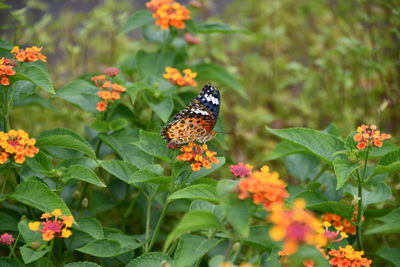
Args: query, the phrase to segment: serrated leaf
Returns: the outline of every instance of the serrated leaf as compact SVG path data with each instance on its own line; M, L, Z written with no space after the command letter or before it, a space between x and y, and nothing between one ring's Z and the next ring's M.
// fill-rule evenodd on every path
M324 202L314 204L308 205L307 204L307 208L311 210L327 213L331 213L339 215L349 220L350 221L353 215L354 211L352 207L342 202L331 201L328 201Z
M18 221L13 217L6 213L2 212L0 212L0 231L17 231L17 227Z
M127 267L156 267L161 266L162 261L165 261L170 264L174 263L173 262L172 260L167 254L159 252L149 252L143 254L129 262L126 266Z
M126 119L121 118L113 120L109 123L111 130L116 131L118 131L124 128L128 125L128 121Z
M54 94L55 93L49 74L45 69L35 65L28 65L30 66L25 66L13 76L13 79L24 80L30 81L39 87L52 94Z
M218 203L219 201L218 195L215 186L206 184L198 184L196 185L192 185L177 191L172 194L168 197L168 200L185 199L196 199L209 201L213 202Z
M40 151L39 153L34 156L36 157L30 158L26 158L27 165L33 170L37 172L44 173L50 172L55 169L54 168L49 157L42 152Z
M101 267L101 265L99 265L93 262L89 262L84 261L80 262L75 262L69 263L64 265L63 267Z
M133 30L141 27L146 24L150 23L154 21L154 19L152 16L152 12L147 10L141 10L136 12L131 16L130 16L125 24L122 28L121 33L127 33Z
M306 151L303 147L299 145L286 140L284 140L277 145L271 153L267 155L267 156L264 160L268 161L278 159L286 156L292 154L304 152Z
M290 141L303 147L308 151L312 153L323 160L330 163L334 160L333 154L338 151L344 150L344 142L335 136L331 135L311 129L301 128L271 129L273 128L266 127L267 131L283 139Z
M396 208L386 215L382 217L377 219L378 220L382 222L384 223L380 225L366 231L366 234L386 234L399 233L400 231L400 208Z
M57 128L55 129L47 130L40 135L37 140L36 146L40 148L43 147L58 147L70 149L79 151L84 153L93 158L97 158L96 157L95 153L92 148L87 141L74 132L70 130L61 128Z
M80 218L76 219L76 225L72 226L75 228L90 235L91 236L96 239L102 239L104 238L104 234L102 226L100 222L96 219L92 217L83 217L85 218Z
M165 72L165 67L169 66L173 66L173 62L175 57L175 53L171 52L163 53L150 52L146 52L141 50L136 53L136 61L140 76L143 79L147 77L154 76L159 76Z
M223 226L218 219L214 214L206 211L192 211L185 214L182 218L180 222L168 236L164 245L164 250L169 247L170 243L177 238L183 234L188 233L195 231L201 230L218 229L223 229Z
M109 123L103 120L99 120L97 119L92 123L90 127L96 131L103 133L105 133L109 131Z
M80 248L76 249L77 251L97 257L106 258L111 257L115 257L125 252L120 250L122 249L121 248L120 243L114 240L104 239L99 239L90 242L84 246Z
M353 163L352 163L347 160L340 158L336 158L333 162L334 169L337 180L336 190L338 190L344 185L347 180L348 177L356 170L360 168L360 165Z
M400 248L393 248L387 247L383 247L374 253L374 254L397 267L400 267Z
M202 200L194 200L193 202L192 200L189 210L191 211L200 210L207 211L212 213L222 222L224 218L224 215L222 209L220 205L216 205L206 201Z
M33 262L37 260L42 257L49 252L49 248L47 247L41 250L34 250L26 245L22 247L20 247L20 249L21 255L24 262L26 264Z
M139 135L139 141L133 142L133 144L137 146L139 149L148 154L152 156L160 159L164 161L168 161L171 160L171 153L166 144L161 138L159 134L160 133L149 132L145 132L147 131L140 130Z
M153 96L148 92L144 92L143 96L145 101L150 107L161 119L165 124L168 120L168 119L172 112L174 107L174 104L171 96L166 96L157 98Z
M94 84L84 80L76 80L66 85L57 91L55 96L63 99L79 107L84 111L92 113L96 113L96 105L99 101L99 97L97 95L98 88Z
M139 170L131 175L129 179L129 184L140 183L146 183L163 184L167 184L169 183L174 179L170 176L168 176L160 175L156 173L146 170Z
M57 194L50 190L50 188L43 182L37 179L29 179L22 182L18 185L13 193L8 196L14 200L38 209L44 212L51 212L55 209L61 209L64 216L65 215L72 215L66 204Z
M374 171L374 175L389 172L393 172L400 171L400 148L396 150L388 153L384 156L382 158L379 162Z
M292 154L285 157L283 159L285 167L289 174L300 179L302 181L311 180L318 174L320 167L320 160L314 156L309 154L301 153L295 153L297 154Z
M95 173L94 171L82 165L74 165L69 167L64 177L63 178L67 180L72 179L76 179L82 181L101 187L106 187L106 186Z
M135 173L138 170L136 166L128 162L116 160L105 160L100 163L101 167L116 177L125 182L128 183L130 182L130 178L134 172Z
M373 185L369 188L365 188L363 189L362 198L363 205L366 206L370 204L379 203L387 200L392 196L390 187L382 181ZM349 185L345 187L345 191L351 193L354 197L358 197L358 191L357 187L350 185Z
M174 258L174 265L182 267L190 267L194 266L195 262L203 256L209 251L220 243L224 239L208 239L204 237L200 236L191 235L187 234L182 236L180 240L179 244L176 250Z

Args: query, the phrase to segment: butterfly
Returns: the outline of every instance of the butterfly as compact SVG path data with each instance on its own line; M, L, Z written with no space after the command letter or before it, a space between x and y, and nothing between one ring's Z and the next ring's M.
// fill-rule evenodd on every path
M164 126L160 132L161 138L171 144L183 144L191 142L205 143L214 137L216 133L213 129L216 123L218 117L220 105L220 94L218 90L210 84L206 84L202 89L198 96L187 105L186 108L176 114L170 122Z

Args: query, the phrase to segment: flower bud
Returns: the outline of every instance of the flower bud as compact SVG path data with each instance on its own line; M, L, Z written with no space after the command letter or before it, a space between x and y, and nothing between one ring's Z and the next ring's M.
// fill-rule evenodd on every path
M38 249L41 245L41 243L39 242L32 242L28 245L33 249L35 250Z
M82 206L83 208L87 208L88 206L88 198L84 198L82 201Z
M170 265L166 260L164 260L162 261L160 266L163 267L171 267L171 263Z

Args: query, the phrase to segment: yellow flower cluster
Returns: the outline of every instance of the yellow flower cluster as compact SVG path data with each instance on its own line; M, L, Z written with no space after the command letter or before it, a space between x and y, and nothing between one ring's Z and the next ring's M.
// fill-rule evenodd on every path
M41 54L42 48L43 47L38 47L34 46L29 48L24 49L20 49L20 47L18 46L14 46L11 52L15 57L17 61L24 62L33 62L41 60L41 61L46 62L47 62L46 56L45 56Z
M33 138L29 138L29 135L23 130L10 130L9 132L5 133L1 131L0 134L0 164L6 163L11 155L14 155L14 161L19 164L25 163L25 158L28 157L33 158L40 150L34 146L37 141Z
M155 23L161 27L161 29L166 30L170 27L174 27L178 29L182 29L185 28L185 22L183 21L190 19L190 11L185 7L179 3L172 0L153 0L147 3L146 2L146 7L153 12L153 18L157 19Z
M46 220L41 222L40 221L30 222L28 225L29 229L33 231L37 231L41 233L43 241L50 241L55 237L62 238L66 238L71 237L72 233L70 229L68 229L72 227L74 220L73 216L62 216L62 212L60 209L56 209L51 213L43 213L41 218Z
M166 67L165 69L166 73L162 76L166 79L173 84L180 86L197 86L197 82L193 79L196 78L197 74L196 72L192 72L189 68L183 70L183 75L180 73L178 69L170 67Z

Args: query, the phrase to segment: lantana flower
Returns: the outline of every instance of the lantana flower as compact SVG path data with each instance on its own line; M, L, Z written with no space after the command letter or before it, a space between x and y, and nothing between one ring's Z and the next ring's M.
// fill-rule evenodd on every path
M348 234L355 235L356 233L356 227L349 221L345 218L344 218L339 215L334 214L330 213L326 213L321 216L321 220L329 222L333 227L342 227L344 228L340 231Z
M33 62L41 60L39 61L47 62L46 56L45 56L41 54L42 48L43 47L38 47L34 46L29 48L24 49L20 49L20 47L18 46L14 46L11 52L15 57L17 61L24 62Z
M286 189L286 183L279 178L279 174L276 172L270 172L269 166L263 166L260 171L256 171L252 172L250 176L246 178L240 180L238 185L239 191L239 198L241 199L252 198L255 204L263 204L264 208L268 210L270 209L272 204L277 203L283 203L285 198L289 197L289 194Z
M0 243L6 244L6 245L10 246L15 240L11 234L5 233L1 235L0 236Z
M278 241L283 241L283 248L282 253L285 255L290 255L296 252L299 245L304 244L318 246L325 246L328 240L322 235L322 225L318 218L310 211L305 210L306 202L302 199L298 199L294 201L292 208L287 208L281 203L276 203L272 204L270 214L268 218L274 225L269 232L271 239Z
M161 29L166 30L170 27L174 27L178 29L182 29L185 28L185 20L190 19L190 11L186 7L175 1L171 0L153 0L147 3L146 2L146 7L153 12L152 17L156 19L155 23L161 27Z
M62 212L60 209L56 209L51 213L43 213L40 219L45 219L45 221L35 221L28 224L29 229L33 231L37 231L41 233L43 241L49 241L56 237L59 238L66 238L71 237L72 233L70 229L72 227L74 220L73 216L62 216Z
M200 43L200 39L193 35L189 33L187 33L184 35L185 41L189 44L196 45Z
M15 67L15 62L3 57L1 58L0 59L0 84L6 86L10 84L9 80L9 76L11 76L15 75L16 72L15 71L13 68Z
M333 249L328 252L329 255L334 257L329 260L329 262L332 267L357 266L371 267L372 260L362 257L364 255L364 251L357 251L350 245L348 245L344 247L344 248L340 247L336 250Z
M119 68L108 67L104 72L105 74L98 75L91 78L91 79L95 84L99 90L97 94L102 100L97 103L96 109L101 112L105 111L110 103L121 98L120 94L126 91L126 88L116 83L112 83L109 77L115 77L119 72Z
M330 242L339 242L346 238L348 238L348 236L343 230L343 226L335 227L334 227L336 231L331 231L330 228L332 226L328 221L324 221L323 224L324 229L323 234L328 240Z
M197 74L196 72L192 72L192 70L188 69L189 68L183 70L183 75L180 73L178 69L170 67L167 66L165 69L166 73L162 76L166 79L171 83L180 86L197 86L197 82L193 79L196 78Z
M383 140L391 138L390 134L381 133L379 129L378 131L376 125L372 125L368 126L363 124L357 128L357 133L353 136L354 141L359 142L356 147L359 149L364 149L367 147L371 146L378 147L382 147L382 142Z
M230 170L233 175L237 177L241 177L241 178L249 176L251 173L252 168L253 170L253 166L249 164L244 164L241 162L238 163L238 164L230 166Z
M29 138L29 135L23 130L11 130L6 133L0 131L0 164L6 163L9 159L11 155L13 155L14 161L19 164L25 163L26 156L32 158L39 152L39 149L35 147L36 140L33 138Z
M209 150L206 144L201 145L191 142L187 145L183 145L180 151L185 152L177 156L176 159L189 162L191 165L193 171L199 171L202 167L206 169L210 169L212 167L212 163L219 163L219 160L214 156L218 153Z

